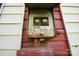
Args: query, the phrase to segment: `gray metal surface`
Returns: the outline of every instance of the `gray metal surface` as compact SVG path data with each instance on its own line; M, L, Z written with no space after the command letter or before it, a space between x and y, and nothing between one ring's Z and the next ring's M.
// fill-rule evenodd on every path
M30 9L52 9L55 5L55 3L25 3L26 6Z

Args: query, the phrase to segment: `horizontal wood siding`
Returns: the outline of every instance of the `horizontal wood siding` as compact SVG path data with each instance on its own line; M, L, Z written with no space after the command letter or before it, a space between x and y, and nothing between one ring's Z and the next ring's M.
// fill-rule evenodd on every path
M22 30L23 26L24 12L24 6L25 8L24 4L17 3L19 4L15 3L15 4L4 3L3 9L1 14L0 17L0 55L16 55L16 50L21 48L21 42Z
M79 55L79 26L78 28L79 24L79 3L72 3L68 4L70 3L65 4L67 3L63 4L60 5L63 18L66 30L67 31L68 41L70 47L71 53L74 57L75 54L76 56Z
M60 4L57 4L55 8L53 9L53 13L55 26L56 36L54 38L50 39L51 40L47 42L50 43L47 45L51 46L54 52L53 51L54 55L60 55L64 56L62 55L68 56L69 54L69 47L68 46L66 32L64 27L63 20L61 14L60 8Z
M1 50L0 51L0 56L16 56L16 50L15 49L11 49L5 50L7 49L3 49Z

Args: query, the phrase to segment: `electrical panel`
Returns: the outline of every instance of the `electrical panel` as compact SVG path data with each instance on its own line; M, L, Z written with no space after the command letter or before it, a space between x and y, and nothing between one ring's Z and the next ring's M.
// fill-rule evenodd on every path
M33 38L44 37L47 38L45 37L50 37L54 36L55 32L54 31L54 24L51 11L49 10L30 10L29 17L28 30L28 37Z

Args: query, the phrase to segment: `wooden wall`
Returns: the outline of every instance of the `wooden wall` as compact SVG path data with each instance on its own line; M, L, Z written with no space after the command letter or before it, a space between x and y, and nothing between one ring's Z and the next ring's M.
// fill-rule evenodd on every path
M39 46L39 45L36 45L35 47L35 43L32 39L28 39L27 36L28 22L29 11L27 7L25 9L24 26L23 28L22 43L22 49L18 50L17 53L18 56L46 56L47 55L52 56L50 55L55 56L61 56L59 55L63 56L67 56L71 54L68 53L70 52L69 49L67 41L67 38L64 26L62 17L61 16L60 8L60 4L58 4L52 9L52 13L53 15L52 16L54 17L54 21L55 27L54 25L55 29L55 37L54 37L50 39L50 38L45 41L44 46L40 47ZM38 44L38 42L36 43Z

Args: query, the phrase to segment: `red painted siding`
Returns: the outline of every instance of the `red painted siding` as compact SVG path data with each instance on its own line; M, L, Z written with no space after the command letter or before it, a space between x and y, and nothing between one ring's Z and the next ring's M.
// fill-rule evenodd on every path
M58 5L57 4L53 10L54 19L56 34L56 36L50 39L47 39L46 43L45 41L45 47L42 47L40 48L38 43L40 42L37 42L38 45L35 47L35 43L32 39L28 39L27 36L28 22L28 11L29 13L27 6L25 9L24 23L23 33L22 38L22 49L17 51L17 56L49 56L47 55L52 56L56 56L57 55L68 56L69 54L69 50L67 42L66 33L64 29L64 28L63 24L64 26L62 19L60 11L59 4Z

